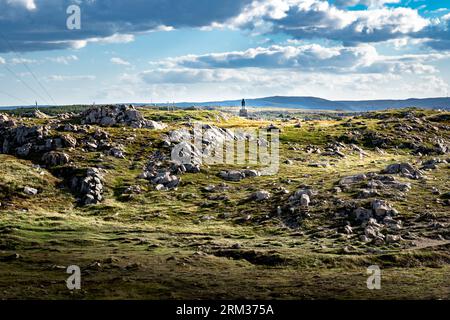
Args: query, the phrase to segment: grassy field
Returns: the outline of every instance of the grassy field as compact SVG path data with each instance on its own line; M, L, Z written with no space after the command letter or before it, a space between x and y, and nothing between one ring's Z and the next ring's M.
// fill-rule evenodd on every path
M393 123L373 117L351 117L340 120L305 121L300 128L294 126L297 121L279 121L247 120L217 111L168 111L141 109L142 114L148 119L164 122L170 126L162 131L127 128L102 128L115 141L125 145L126 159L120 159L75 149L66 151L78 167L100 166L105 169L105 201L99 204L80 207L55 172L33 166L32 160L21 160L9 155L0 155L0 299L311 299L450 299L450 211L432 192L433 188L449 193L449 165L425 173L428 179L410 181L412 188L404 197L388 199L399 211L406 230L417 235L416 240L378 246L359 241L356 235L349 236L339 232L338 208L333 200L351 201L355 194L343 192L337 195L332 192L340 178L357 173L378 172L390 163L409 162L414 164L434 157L413 155L409 149L388 146L382 153L360 142L366 154L363 158L357 152L349 152L345 158L306 153L302 150L310 144L324 149L327 144L347 136L350 128L368 132L388 133L398 145L416 135L424 140L431 132L414 132L407 136L398 136ZM216 174L230 165L204 166L200 174L184 174L178 190L158 192L146 181L138 178L151 153L157 150L163 134L190 121L200 121L228 128L258 128L273 123L281 127L280 168L278 175L257 177L236 182L226 182L226 191L211 194L204 191L203 187L225 183ZM295 227L288 224L286 218L277 214L277 207L286 202L289 195L278 191L282 186L291 193L303 185L311 186L319 194L309 209L310 218ZM77 264L82 269L82 290L71 291L66 288L66 267ZM382 290L367 290L367 267L375 264L382 268ZM428 212L446 228L435 230L426 223L417 222L417 216ZM270 191L273 196L267 201L257 203L247 200L252 193L262 189ZM126 187L140 185L142 193L129 196L123 194ZM24 186L37 188L40 192L35 196L25 195ZM21 120L30 125L46 123L47 119ZM390 111L389 118L402 120L401 112ZM450 131L440 131L439 136L449 140ZM311 167L316 162L327 162L327 167ZM423 111L426 118L437 114L433 111ZM83 134L75 134L81 140Z

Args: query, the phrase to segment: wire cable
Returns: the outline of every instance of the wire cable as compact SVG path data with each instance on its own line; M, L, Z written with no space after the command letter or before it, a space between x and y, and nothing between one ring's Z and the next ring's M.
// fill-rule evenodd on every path
M11 98L12 98L25 104L25 106L30 105L32 105L28 103L28 102L22 99L7 92L0 90L0 93L10 97Z
M17 58L19 63L21 63L24 67L32 76L39 86L46 94L55 105L57 105L57 103L49 92L31 69L27 63L23 60L21 56L15 49L8 39L4 36L4 35L0 30L0 36L5 42L9 47L11 51L15 54Z
M25 81L6 65L4 64L1 65L8 71L16 78L25 86L31 91L38 97L44 101L48 104L48 103L47 99L43 98L38 92L28 85Z

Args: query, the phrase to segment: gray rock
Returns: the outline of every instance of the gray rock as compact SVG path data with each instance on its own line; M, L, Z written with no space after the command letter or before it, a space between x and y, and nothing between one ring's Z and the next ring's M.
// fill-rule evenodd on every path
M121 158L121 159L125 158L124 151L121 149L116 147L112 147L108 152L108 154L116 158Z
M77 146L77 139L72 136L68 134L67 134L61 137L62 142L65 147L74 148Z
M103 178L98 169L94 168L88 168L84 176L76 177L78 176L73 177L71 181L71 189L75 192L81 195L81 204L84 205L96 204L104 200L102 195L104 190L103 183Z
M349 234L349 235L353 233L353 230L351 226L350 225L346 225L344 228L344 232L347 234Z
M300 198L300 205L304 207L308 207L310 203L310 198L308 194L302 194Z
M394 243L399 242L401 241L401 237L397 235L390 235L390 234L386 236L386 242L389 243Z
M28 143L16 149L16 154L21 157L27 157L29 155L32 148L32 144L30 143Z
M44 113L39 110L34 110L23 114L23 115L21 116L30 118L45 119L50 117L48 115Z
M164 191L169 189L167 188L163 185L163 184L159 184L155 186L155 190L160 191Z
M356 220L363 222L367 222L373 217L373 213L372 210L360 207L356 209L353 212L355 216Z
M373 200L371 204L373 212L374 212L375 216L379 217L383 217L387 215L396 215L397 213L397 211L390 206L386 201L380 200Z
M420 171L410 164L408 163L396 163L398 164L394 164L388 165L383 171L382 169L381 173L388 174L400 174L408 178L413 179L419 179L423 177L423 175Z
M260 191L258 191L253 194L252 193L251 199L253 199L257 201L262 201L270 199L271 195L268 191L262 190Z
M233 181L236 182L240 181L246 177L245 173L240 171L234 170L232 170L228 171L221 171L218 176L225 180L229 181Z
M145 119L138 110L137 110L132 106L119 105L121 106L101 106L92 108L82 113L82 124L97 124L103 126L108 126L123 125L138 128L144 128L160 130L166 127L164 124Z
M262 175L256 170L251 170L247 169L243 171L244 174L246 178L252 177L256 177Z
M38 194L38 190L34 188L26 186L24 189L24 193L28 195L33 196Z
M65 153L52 151L52 152L45 153L42 157L42 161L47 165L52 166L56 166L63 165L69 163L70 159L69 155Z
M367 180L367 176L364 174L357 174L359 175L354 175L345 177L340 180L339 183L340 186L347 186L353 184L359 183L363 181Z

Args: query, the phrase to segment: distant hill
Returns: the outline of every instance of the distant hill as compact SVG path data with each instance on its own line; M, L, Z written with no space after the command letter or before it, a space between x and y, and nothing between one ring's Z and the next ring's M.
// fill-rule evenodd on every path
M398 108L415 107L429 109L441 109L450 110L450 98L434 98L395 100L384 100L336 101L313 97L289 96L274 96L270 97L251 99L246 99L246 105L249 107L286 108L299 109L322 110L362 111L368 111ZM226 100L224 101L194 102L183 102L175 103L175 106L183 108L192 107L212 107L216 106L229 107L237 107L241 105L241 100ZM15 109L34 106L13 106L9 107L0 107L0 111L2 110ZM131 103L135 105L148 105L148 103ZM161 103L155 105L164 106L168 104ZM42 108L47 106L39 106Z
M397 108L414 107L432 109L450 109L450 98L433 98L417 99L395 100L374 100L352 101L335 101L314 97L274 96L269 97L246 100L246 105L250 107L271 107L286 108L305 109L328 110L363 111L377 110L393 108ZM240 106L242 100L228 100L224 101L198 102L184 102L174 104L179 107L189 107L194 106L198 107L213 106Z

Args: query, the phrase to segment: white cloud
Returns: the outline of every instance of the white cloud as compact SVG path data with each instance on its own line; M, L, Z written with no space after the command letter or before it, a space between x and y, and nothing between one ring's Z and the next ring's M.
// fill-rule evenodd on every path
M385 5L386 4L394 4L399 3L402 1L400 0L336 0L335 3L338 6L347 6L364 5L370 8L379 8Z
M4 58L0 57L0 64L6 64L6 62Z
M53 75L46 77L47 82L48 81L78 81L91 80L95 80L96 78L96 76L92 75L77 75L73 76L59 75Z
M77 56L75 55L67 55L69 56L64 56L50 57L46 59L48 60L57 63L67 65L71 62L79 60Z
M131 34L120 34L116 33L111 36L102 38L93 38L87 39L87 42L97 43L106 44L128 43L135 41L135 36Z
M117 57L114 57L110 59L110 62L114 64L128 66L132 65L127 61L121 58Z
M119 80L122 86L132 88L136 91L142 92L141 96L147 97L146 101L150 100L163 102L168 101L212 101L234 99L245 97L259 97L277 95L308 96L314 96L332 99L352 100L357 99L375 99L421 97L438 96L449 85L437 75L403 73L340 74L320 73L303 73L288 69L277 69L267 70L256 68L246 68L244 69L208 69L196 70L186 69L162 70L158 69L123 75ZM174 78L180 81L174 82ZM414 86L418 89L413 91Z
M235 18L230 19L229 24L236 28L249 29L263 33L285 33L299 39L312 38L324 38L351 43L357 43L378 42L405 36L422 30L430 24L426 18L421 17L417 10L402 7L394 8L383 7L366 10L343 10L321 0L256 0ZM227 26L223 23L222 27Z
M185 78L190 69L196 69L195 76L205 75L206 80L211 73L202 73L197 70L212 69L239 69L250 68L273 69L289 69L306 72L339 73L392 73L396 72L419 73L433 73L437 72L436 68L430 65L431 62L448 58L450 54L440 53L390 56L380 55L374 46L368 45L361 45L354 47L345 47L341 46L327 47L316 44L308 44L295 46L273 46L265 48L261 47L240 51L199 55L190 55L174 58L170 58L154 64L158 68L166 68L166 76L175 70L184 74L179 78L173 76L173 80L178 82ZM190 76L194 71L189 71Z
M22 58L13 58L10 60L11 64L17 65L15 64L24 64L22 63L31 64L38 63L39 61L34 59Z
M35 0L7 0L7 3L11 5L19 5L24 7L28 10L34 10L36 9L36 5L34 1Z

